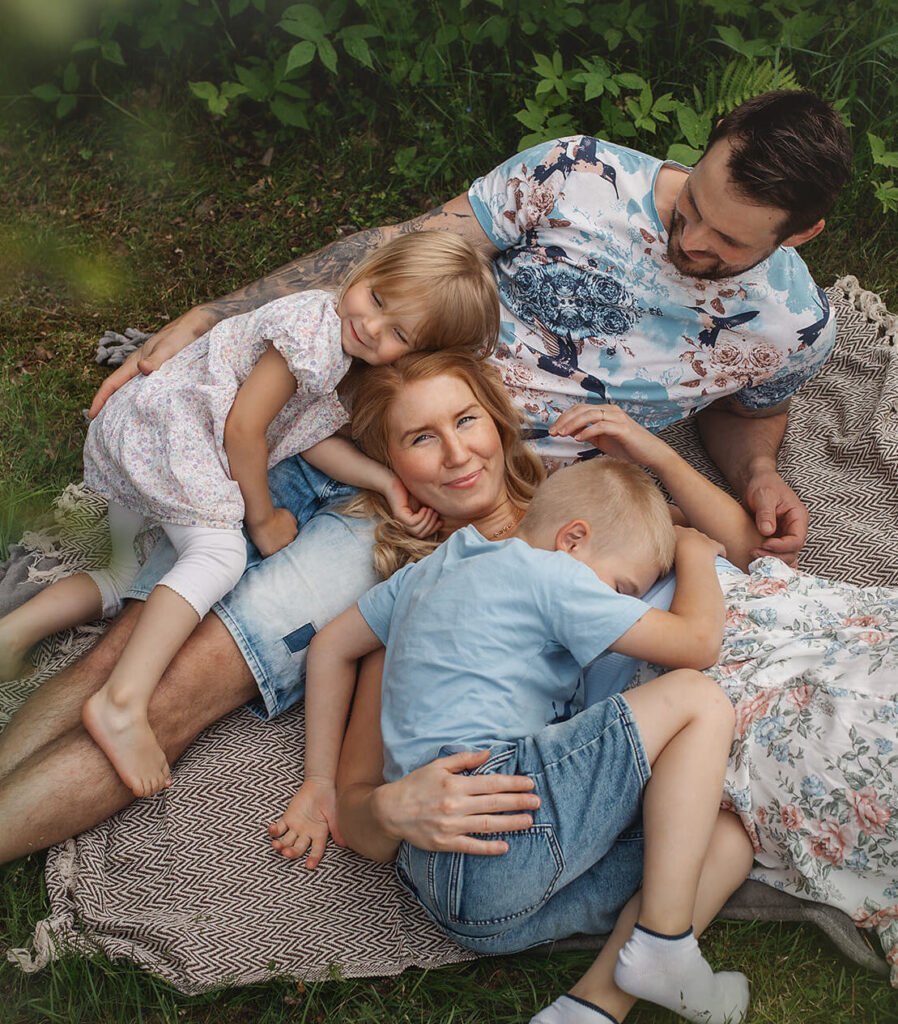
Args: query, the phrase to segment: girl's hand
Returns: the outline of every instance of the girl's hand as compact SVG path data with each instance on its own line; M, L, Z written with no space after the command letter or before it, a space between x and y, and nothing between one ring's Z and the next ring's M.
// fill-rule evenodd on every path
M436 532L442 524L440 517L433 509L420 505L410 494L400 479L393 474L389 485L382 493L388 503L391 513L405 528L408 533L417 538L422 539L430 536Z
M274 508L271 516L265 521L246 526L250 536L263 558L268 557L288 545L295 539L299 532L295 516L286 508Z
M345 845L337 827L335 786L331 780L308 779L292 799L283 815L268 826L268 832L272 839L272 847L288 860L299 859L308 850L305 867L312 870L321 862L329 833L333 835L337 845Z
M549 429L550 436L569 436L580 442L590 442L606 454L648 467L663 457L669 446L635 421L619 407L613 405L578 404L564 411Z

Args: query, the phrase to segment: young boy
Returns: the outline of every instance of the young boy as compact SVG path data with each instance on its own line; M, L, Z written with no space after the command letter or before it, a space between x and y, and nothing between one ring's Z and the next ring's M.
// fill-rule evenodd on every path
M619 989L709 1024L742 1021L749 997L742 974L712 974L691 932L697 886L717 818L733 723L732 707L716 686L696 671L715 662L723 630L723 601L713 562L721 547L697 531L675 529L660 493L642 469L607 457L560 470L540 487L512 540L488 541L470 526L457 531L432 555L395 573L322 631L312 644L307 681L308 740L305 781L282 819L297 837L277 847L293 858L312 846L306 866L317 866L334 819L336 765L358 657L385 644L382 708L385 779L392 782L447 752L488 748L491 756L477 771L532 776L542 804L530 829L505 834L510 849L501 858L427 852L402 843L397 860L398 877L442 929L460 944L482 952L512 952L578 932L605 933L645 874L636 928L617 960L614 977ZM583 711L581 669L607 649L681 669ZM612 996L598 1004L568 995L540 1013L539 1022L615 1021ZM669 612L652 609L639 599L675 561L678 587ZM644 864L638 828L641 810L646 834Z

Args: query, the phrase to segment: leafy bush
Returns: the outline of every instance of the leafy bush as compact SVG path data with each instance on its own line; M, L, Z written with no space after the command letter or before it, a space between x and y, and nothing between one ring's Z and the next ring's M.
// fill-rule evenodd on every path
M886 211L898 209L898 189L887 175L896 165L894 142L898 112L898 0L877 0L876 4L838 0L619 0L615 3L574 0L348 0L287 4L280 0L83 0L89 17L46 77L47 58L18 60L26 93L45 103L56 117L70 117L91 102L104 101L127 108L129 89L161 83L173 95L190 96L231 130L250 129L283 136L304 133L323 147L335 132L369 130L393 153L391 170L402 182L427 187L456 181L514 147L582 129L623 143L650 136L675 159L693 163L703 148L713 119L747 97L772 88L812 87L832 101L869 144L858 146L857 165Z

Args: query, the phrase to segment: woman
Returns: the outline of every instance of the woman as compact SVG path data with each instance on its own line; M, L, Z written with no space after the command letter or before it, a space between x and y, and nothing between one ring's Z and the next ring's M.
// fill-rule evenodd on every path
M890 592L835 586L794 574L775 561L764 560L750 578L730 568L721 575L731 606L724 655L717 673L737 707L739 730L726 793L748 828L762 863L781 872L776 884L854 912L868 908L861 924L878 927L889 949L897 944L888 882L870 882L870 867L892 877L898 860L894 787L888 779L898 758L888 759L898 713L881 668L895 665L886 626L894 632L898 598ZM380 786L380 740L376 729L379 701L376 666L369 664L363 673L341 765L341 828L350 845L369 856L391 860L401 837L422 848L486 854L503 853L506 842L465 835L527 826L526 780L457 774L477 766L483 757L468 753L437 761L391 786ZM388 461L417 497L443 514L442 536L465 522L475 522L488 537L510 535L521 505L504 486L500 464L509 461L475 429L472 444L465 440L481 404L469 385L471 405L460 404L455 428L434 430L435 415L447 382L433 369L430 388L414 384L413 358L394 382L371 382L357 411L354 432L370 455ZM737 505L693 471L664 444L615 409L584 406L560 420L554 429L601 442L602 449L646 464L659 475L692 524L723 539L733 560L744 566L758 539L752 524ZM831 756L832 721L849 712L869 730L878 730L859 775L851 760ZM870 691L863 701L833 684L827 670L833 658L832 621L842 610L841 671L852 671L867 680ZM395 536L395 528L385 522L379 529L378 557L397 565L433 546ZM608 976L601 955L595 969L573 991L587 999ZM789 616L773 640L762 633L788 608ZM490 383L482 377L474 384L480 395L490 395ZM717 909L697 908L697 924L710 918ZM845 813L839 817L832 802L841 791ZM625 999L614 1004L619 1014L626 1013ZM488 401L502 404L498 390ZM852 820L856 843L850 848Z

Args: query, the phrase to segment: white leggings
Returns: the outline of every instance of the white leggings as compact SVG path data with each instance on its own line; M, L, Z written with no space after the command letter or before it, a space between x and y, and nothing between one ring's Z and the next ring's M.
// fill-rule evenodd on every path
M242 575L246 565L246 545L241 530L185 526L162 523L162 527L177 554L177 560L172 569L156 583L173 590L188 602L202 619L212 606L234 587ZM144 522L143 516L111 501L108 511L113 552L108 568L87 572L101 593L104 617L112 617L121 610L123 600L140 568L134 549L134 541Z

